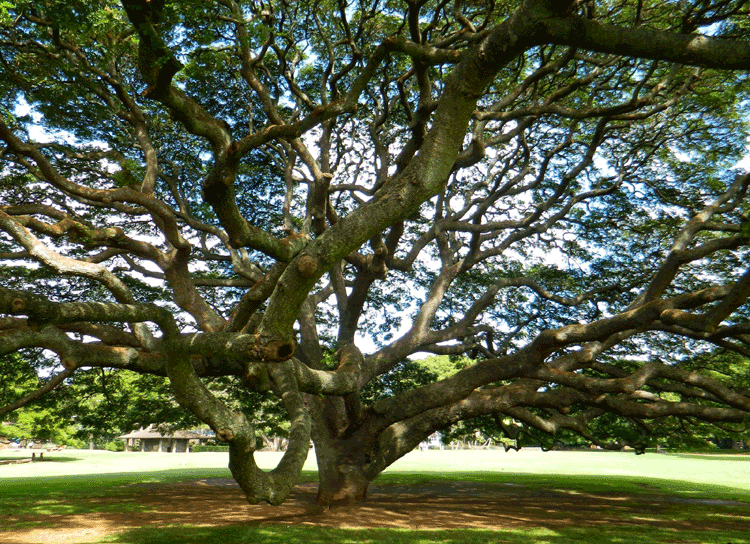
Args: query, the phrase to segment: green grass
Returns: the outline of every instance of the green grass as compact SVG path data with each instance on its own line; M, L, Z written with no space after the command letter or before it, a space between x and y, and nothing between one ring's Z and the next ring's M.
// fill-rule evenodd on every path
M180 470L176 469L168 471L137 473L77 475L39 478L26 477L0 480L0 518L18 515L30 516L49 515L71 515L101 512L145 511L144 507L137 503L137 493L136 484L166 484L205 478L223 478L230 477L229 469L202 469ZM96 499L118 497L118 503L98 504ZM16 529L18 525L11 523L0 524L0 534L5 530Z
M135 503L139 491L136 484L169 484L208 478L231 478L228 469L174 469L166 471L116 474L59 476L42 478L20 478L0 480L0 518L20 513L35 515L85 514L95 512L139 510L140 506ZM486 484L512 484L531 489L574 493L638 495L665 495L698 500L729 500L750 502L750 493L724 485L691 483L675 480L618 476L609 477L570 475L546 475L514 473L468 472L432 473L402 472L393 471L382 474L373 484L381 486L405 486L456 481ZM95 498L118 497L118 504L95 504ZM300 482L316 481L317 473L304 470Z
M596 475L534 474L516 473L460 472L438 473L400 472L389 472L383 474L375 480L374 484L413 485L441 482L460 481L491 484L495 483L520 485L529 488L541 490L556 490L570 492L582 492L596 494L651 495L667 495L696 500L736 500L750 503L750 492L727 485L697 483L659 478L647 478L631 476L608 476L604 478Z
M704 527L720 527L724 519L736 527L750 526L750 456L726 458L674 454L643 456L589 452L532 455L527 458L485 454L482 462L440 462L463 459L453 452L442 457L437 451L434 455L414 456L386 471L373 484L381 487L458 482L472 482L478 485L512 484L518 497L533 495L551 505L580 494L637 499L644 502L643 514L614 508L607 515L608 523L566 527L559 523L519 529L473 530L338 529L314 526L252 525L215 527L177 526L128 530L102 540L100 544L185 544L214 542L288 544L376 543L411 544L446 543L549 543L611 543L750 544L750 531L694 529ZM44 517L149 511L140 498L145 484L168 484L207 478L230 478L228 469L216 466L192 466L201 462L201 457L172 457L165 460L182 468L93 474L75 474L87 467L106 467L126 459L141 459L136 455L67 453L56 460L60 471L71 475L50 475L56 465L44 463L25 464L15 477L5 477L15 466L3 466L0 475L0 538L6 531L50 527ZM745 504L702 504L701 500L740 501ZM302 481L316 481L316 471L303 471ZM464 470L467 466L487 468L481 472ZM19 476L37 471L44 476ZM153 466L145 461L140 468Z
M730 531L713 534L702 531L681 531L678 535L672 530L650 529L646 530L636 527L573 527L561 529L534 528L495 530L461 529L457 530L349 529L341 529L318 527L271 526L257 527L230 527L212 528L187 526L152 529L138 529L119 534L100 541L109 544L203 544L211 542L226 542L236 544L254 544L260 542L267 544L373 544L377 543L400 544L477 544L492 543L515 544L627 544L679 543L724 544L750 544L750 536L747 531Z

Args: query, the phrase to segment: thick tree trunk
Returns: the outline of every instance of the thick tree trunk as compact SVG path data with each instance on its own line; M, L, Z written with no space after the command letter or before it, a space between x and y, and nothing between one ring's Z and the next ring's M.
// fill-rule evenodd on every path
M329 505L334 504L348 504L360 502L365 500L370 481L365 475L363 469L366 459L361 446L353 441L339 440L318 440L315 444L315 449L319 473L319 488L317 500L319 504Z
M370 482L376 477L379 472L371 470L371 438L362 427L362 415L357 394L340 397L331 397L323 399L317 396L308 395L307 400L312 422L311 436L314 444L319 476L318 503L323 505L359 503L365 500Z

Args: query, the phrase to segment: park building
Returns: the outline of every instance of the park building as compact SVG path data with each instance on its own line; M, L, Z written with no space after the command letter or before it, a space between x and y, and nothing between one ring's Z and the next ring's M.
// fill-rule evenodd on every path
M173 431L163 431L153 427L149 427L120 436L119 438L123 440L125 445L125 451L160 452L186 453L191 451L192 446L215 437L188 431L181 430Z

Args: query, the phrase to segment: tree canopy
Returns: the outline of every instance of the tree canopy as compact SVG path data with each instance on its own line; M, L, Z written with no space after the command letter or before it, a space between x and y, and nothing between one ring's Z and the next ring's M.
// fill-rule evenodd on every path
M750 292L748 174L740 165L746 153L750 8L746 0L305 0L301 1L23 0L0 3L0 354L36 368L42 382L36 391L0 395L7 403L0 416L101 369L168 377L176 402L230 445L230 469L251 502L281 503L295 483L313 440L320 472L320 501L362 499L371 480L433 432L473 418L490 418L507 437L574 435L605 448L644 447L656 436L710 424L728 431L745 431L750 420L748 296ZM289 445L277 469L261 472L253 458L263 413L281 407L287 412ZM463 358L452 368L416 368L407 361L423 353Z

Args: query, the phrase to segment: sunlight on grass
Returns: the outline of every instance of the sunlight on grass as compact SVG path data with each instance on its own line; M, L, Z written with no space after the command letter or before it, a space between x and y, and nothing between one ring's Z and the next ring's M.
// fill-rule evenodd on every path
M396 544L488 544L493 543L516 544L619 544L686 543L723 544L750 544L746 532L731 531L723 532L694 531L680 532L650 528L596 527L591 528L573 527L555 531L542 527L491 531L470 529L418 531L397 529L336 529L332 528L283 526L271 527L233 527L213 528L181 526L156 529L140 529L126 532L100 541L100 544L201 544L209 542L230 542L234 544L254 544L260 542L267 544L367 544L383 543Z
M659 478L649 478L634 476L611 476L603 477L599 474L579 475L544 475L504 472L500 473L478 472L422 473L386 472L374 482L380 485L410 485L440 482L460 481L477 483L515 485L531 488L571 494L582 493L595 493L618 494L631 496L668 495L688 498L733 500L750 502L750 492L727 485L689 482Z
M28 511L29 514L41 516L69 515L75 513L76 507L70 504L64 504L57 500L42 500L37 502Z
M203 544L207 542L289 544L377 543L414 544L504 543L511 544L640 544L663 543L750 544L750 531L718 531L716 527L743 527L750 524L750 497L749 489L750 456L736 457L728 468L723 459L708 459L685 456L651 455L651 459L616 453L562 452L548 454L530 453L528 467L519 463L523 457L496 452L431 452L426 456L417 452L400 465L390 468L372 484L388 494L390 486L435 485L469 483L516 494L555 494L558 501L605 497L614 507L607 511L609 525L559 526L544 527L541 521L528 527L491 530L468 529L454 530L343 529L314 526L289 526L251 525L214 527L179 526L135 529L113 535L100 542L115 544ZM112 465L119 459L137 460L136 453L123 458L114 453L99 453L65 465L66 475L33 474L34 470L48 471L50 464L22 465L29 476L5 478L9 468L0 473L0 532L53 526L45 517L150 511L142 502L144 485L159 486L194 480L231 477L226 466L198 466L209 457L150 457L147 466L169 461L168 469L81 474L84 469ZM647 503L638 514L619 509L634 499ZM316 482L317 472L306 469L300 482ZM743 501L718 505L715 501ZM441 470L441 453L447 453ZM482 471L466 471L480 466ZM686 473L693 479L680 479ZM705 525L715 529L698 530Z
M202 544L206 542L230 542L234 544L253 544L260 542L267 544L367 544L383 543L398 544L479 544L501 542L511 544L546 543L553 544L562 542L560 533L543 528L501 531L463 529L459 530L432 530L428 531L396 529L342 529L319 527L295 527L289 526L267 527L234 527L212 528L184 526L158 529L138 529L102 540L101 543L122 544Z
M743 515L724 513L711 513L706 515L707 517L718 518L723 518L735 520L745 520L750 521L750 515ZM747 527L750 527L750 523L749 522Z

